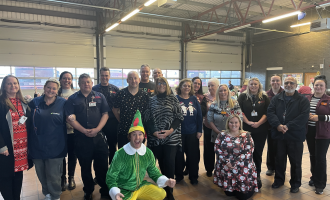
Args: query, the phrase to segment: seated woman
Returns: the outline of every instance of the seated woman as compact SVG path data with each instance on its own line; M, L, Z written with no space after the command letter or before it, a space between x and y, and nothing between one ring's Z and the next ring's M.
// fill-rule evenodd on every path
M145 131L142 124L141 115L139 110L137 110L128 133L129 142L116 152L106 176L106 183L110 189L109 194L113 200L124 200L128 199L133 200L139 199L148 200L163 200L167 193L162 188L167 186L173 188L177 182L173 179L169 179L161 174L155 164L155 159L151 150L142 143L144 138ZM147 171L149 176L154 182L156 182L158 186L152 184L143 179Z
M244 200L249 198L256 192L258 192L257 173L252 154L254 149L254 144L250 133L242 130L242 120L238 115L234 114L234 115L229 116L226 122L226 130L218 135L216 140L214 149L217 156L217 159L214 176L214 184L215 184L222 188L227 196L236 196L237 199Z

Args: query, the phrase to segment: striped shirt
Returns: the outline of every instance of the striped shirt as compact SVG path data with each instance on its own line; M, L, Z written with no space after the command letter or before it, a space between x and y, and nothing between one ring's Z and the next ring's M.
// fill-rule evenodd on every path
M313 115L317 114L316 113L316 107L320 99L321 98L317 98L313 96L310 102L310 113ZM309 119L308 124L310 126L315 126L316 122L314 121L310 121Z

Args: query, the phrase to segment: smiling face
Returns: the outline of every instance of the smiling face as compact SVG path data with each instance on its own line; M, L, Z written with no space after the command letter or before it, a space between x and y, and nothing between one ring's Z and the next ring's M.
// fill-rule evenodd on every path
M141 80L143 82L148 82L149 80L150 72L150 68L148 66L144 66L146 67L142 67L140 70Z
M157 84L157 88L158 92L162 94L163 93L166 91L166 84L167 86L166 82L162 81L164 80L159 80Z
M181 89L181 93L184 94L189 94L191 90L191 83L189 82L184 82L182 85Z
M143 132L137 130L132 132L131 132L129 137L131 146L136 149L139 149L141 146L144 139L144 135Z
M198 79L195 79L193 83L194 93L197 93L200 88L202 84L200 79L196 78Z
M159 69L154 69L153 72L153 78L155 79L159 77L163 77L162 71Z
M314 88L315 94L319 95L323 95L324 94L326 90L326 86L324 81L320 80L316 80L314 83Z
M72 84L72 77L70 73L65 73L60 80L60 84L63 89L70 89Z
M297 84L296 80L292 77L288 77L286 78L285 79L284 84L284 88L285 92L290 94L295 92L297 85Z
M129 86L129 87L134 88L135 88L139 87L140 79L138 75L138 73L133 71L134 72L130 72L127 77L127 82Z
M238 132L240 129L240 121L237 117L233 117L230 121L229 119L228 125L230 132Z
M102 70L100 74L101 78L101 85L106 86L108 85L110 77L110 71L104 71Z
M222 85L219 89L219 99L222 101L228 100L228 93L229 91L227 87L223 86Z
M250 82L249 80L249 85L248 86L251 94L257 94L259 89L259 82L255 80L251 80Z
M280 87L281 85L281 80L279 76L272 76L271 79L270 83L272 88L273 89L277 91Z
M93 83L91 79L92 78L81 78L83 79L79 80L79 84L80 90L84 93L90 93L92 89Z
M51 98L56 97L59 88L57 83L52 82L48 82L44 87L44 93L46 97Z
M8 77L5 84L5 90L8 96L16 96L16 95L19 90L19 84L16 78L14 77Z

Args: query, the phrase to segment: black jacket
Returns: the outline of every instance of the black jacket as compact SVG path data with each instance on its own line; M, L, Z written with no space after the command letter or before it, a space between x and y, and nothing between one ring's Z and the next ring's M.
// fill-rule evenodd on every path
M310 110L310 104L307 98L303 96L296 91L291 99L286 106L285 99L284 100L285 91L282 91L281 93L272 98L271 102L268 108L267 114L267 118L271 126L272 137L273 139L295 141L302 142L306 139L307 124L309 116ZM288 131L284 134L278 131L277 132L277 128L280 124L288 126ZM283 118L283 115L286 109L285 121Z
M8 151L9 151L9 155L7 156L0 154L0 177L7 177L14 176L14 170L15 162L14 158L13 147L10 130L9 125L10 123L11 125L11 119L7 119L6 115L10 115L9 108L6 104L0 103L0 149L3 148L7 147ZM25 116L30 116L30 109L27 105ZM30 117L28 117L27 121L25 122L28 130L29 128L30 121ZM30 169L33 165L33 164L31 160L29 160L29 167Z

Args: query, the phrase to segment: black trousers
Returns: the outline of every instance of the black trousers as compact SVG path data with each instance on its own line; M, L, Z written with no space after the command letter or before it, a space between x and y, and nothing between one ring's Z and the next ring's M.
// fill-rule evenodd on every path
M204 134L204 140L203 142L204 146L204 150L203 154L204 158L204 165L207 172L212 172L214 169L215 163L215 159L214 144L215 143L211 142L211 137L212 129L209 128L204 125L203 124Z
M302 168L303 142L290 141L284 140L278 140L277 143L276 165L275 174L275 182L279 184L284 184L285 178L285 174L287 161L287 157L288 155L289 159L291 167L291 178L290 182L291 188L298 188L301 186Z
M23 171L19 172L15 172L14 175L15 176L5 177L0 177L0 191L4 200L20 200L20 196L21 192L23 177Z
M276 150L276 140L272 139L271 134L271 130L268 130L267 143L268 144L267 149L267 159L266 163L268 171L269 170L275 170L275 166Z
M128 136L128 134L126 135L119 135L118 133L117 137L118 143L118 149L120 149L121 148L129 142L129 140L127 136Z
M316 139L316 149L315 155L316 155L315 159L316 161L314 171L315 176L313 175L314 184L316 188L324 189L326 187L327 177L327 162L326 157L330 142L330 139Z
M263 151L267 136L267 132L262 132L256 133L252 132L251 135L254 142L254 146L253 159L255 163L258 175L261 171L262 157Z
M89 194L93 193L94 189L94 183L92 174L91 170L91 166L94 159L94 164L93 164L96 177L99 185L101 186L100 193L104 195L108 195L108 190L107 186L105 182L106 175L108 168L108 151L107 142L105 136L100 132L93 138L88 137L80 133L75 134L75 151L79 162L81 167L81 174L82 180L84 185L83 190L85 193Z
M197 180L198 178L199 164L200 158L199 139L197 139L197 133L193 133L195 134L182 134L182 145L183 151L177 151L175 163L175 173L177 178L183 176L183 170L184 166L188 166L186 167L189 168L189 179L192 180ZM185 162L184 155L184 151L186 154L186 160Z
M178 147L178 146L163 145L159 145L159 146L152 147L150 148L153 152L155 157L158 159L160 169L161 169L162 174L169 178L174 178L175 168L175 159ZM172 197L173 195L173 188L166 187L165 190L167 194L167 197Z
M118 122L116 118L109 118L106 124L102 130L102 131L105 135L106 136L109 150L109 165L110 165L115 153L117 150L117 134Z
M315 171L315 152L315 147L316 149L315 143L316 131L316 127L314 126L308 126L308 130L306 136L306 140L310 156L310 171L312 175L310 178L311 180L315 180L313 178Z
M74 149L74 137L75 139L74 133L72 134L68 134L67 137L67 142L68 160L68 176L74 176L75 172L76 165L77 161L77 158ZM66 176L66 158L64 158L63 161L63 169L62 178L65 178Z

